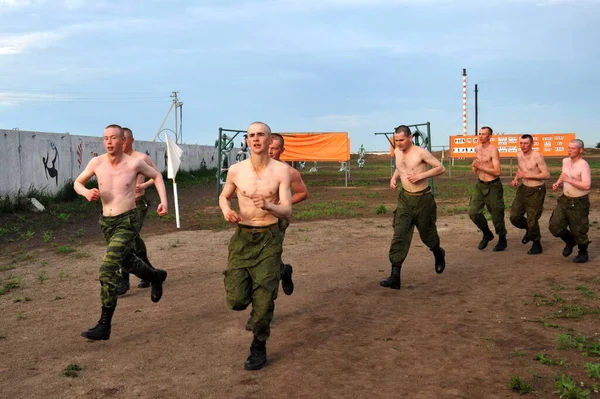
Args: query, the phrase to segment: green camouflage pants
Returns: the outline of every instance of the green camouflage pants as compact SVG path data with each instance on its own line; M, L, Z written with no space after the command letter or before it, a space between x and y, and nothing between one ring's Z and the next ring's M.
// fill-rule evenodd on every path
M135 199L136 206L135 211L137 219L137 227L138 233L133 244L133 248L136 256L143 260L146 264L152 268L154 268L148 259L146 246L140 235L146 217L150 206L150 203L145 195L143 195ZM123 272L122 276L125 281L129 282L129 273Z
M133 245L138 234L138 225L139 225L135 211L131 210L120 215L107 217L102 215L100 218L100 225L107 244L107 250L100 268L100 276L101 290L100 294L102 306L112 308L116 307L118 295L117 291L122 282L122 272L132 273L141 278L152 281L152 269L142 260L134 254Z
M290 224L289 220L282 218L283 219L278 219L278 226L280 231L282 235L282 244L283 246L283 241L285 237L285 233ZM281 261L280 264L280 275L283 273L284 265L283 261Z
M517 189L516 195L513 201L510 213L510 220L513 225L518 228L527 230L527 235L531 241L536 241L541 239L541 235L538 221L542 214L546 190L545 185L534 187L529 187L522 184ZM524 216L526 213L527 217Z
M556 207L551 216L549 223L549 229L553 236L559 237L569 229L577 244L584 245L589 244L588 234L589 226L589 210L590 204L588 195L582 197L572 198L563 195L558 198Z
M436 226L437 208L431 189L428 188L417 193L410 193L415 195L411 195L403 190L400 191L396 210L394 212L393 226L394 232L389 252L389 259L392 264L402 264L407 257L412 239L414 228L416 227L423 242L426 245L432 250L440 245L440 242Z
M476 183L470 202L469 217L482 232L489 230L487 221L482 212L485 206L491 214L496 234L504 236L507 232L505 225L504 216L505 208L503 194L503 187L499 178L489 182L484 182L480 180Z
M279 230L278 225L274 224L255 232L249 231L253 227L239 225L231 239L229 245L228 267L224 272L224 284L226 292L226 300L229 308L237 311L246 309L248 305L252 302L252 322L254 335L261 341L266 341L270 334L270 323L273 316L279 285L283 235Z

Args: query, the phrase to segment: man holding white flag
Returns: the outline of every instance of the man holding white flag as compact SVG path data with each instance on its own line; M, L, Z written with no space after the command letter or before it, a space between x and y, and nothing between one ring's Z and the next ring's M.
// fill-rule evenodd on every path
M183 150L175 143L170 139L169 135L165 131L165 135L167 147L167 178L173 179L174 201L177 228L180 228L177 187L176 184L175 177L181 163L181 157Z

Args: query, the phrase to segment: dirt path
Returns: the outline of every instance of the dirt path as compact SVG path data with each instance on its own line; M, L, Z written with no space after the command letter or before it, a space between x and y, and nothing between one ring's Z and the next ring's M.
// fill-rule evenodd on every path
M560 370L531 361L538 351L575 363L584 361L577 351L558 351L555 338L568 332L597 338L598 313L571 320L557 319L558 328L546 328L535 319L558 310L558 306L536 306L532 300L533 294L550 296L557 292L565 298L579 301L577 286L585 286L600 296L597 250L591 246L591 262L579 266L561 256L561 241L551 238L546 226L550 211L542 217L544 253L536 257L526 255L527 246L520 244L521 234L509 226L509 248L503 254L476 250L479 235L466 216L441 217L438 223L442 244L447 250L447 268L443 275L435 275L432 255L416 235L402 274L404 287L399 291L380 288L378 281L390 274L387 254L391 233L391 219L371 218L293 224L287 232L284 260L295 266L296 291L289 297L280 292L268 348L268 367L255 373L242 370L252 335L243 329L248 312L233 312L226 308L222 278L230 232L188 231L146 237L152 263L169 271L164 297L158 305L150 302L148 290L133 288L119 301L109 342L85 342L79 332L94 325L99 315L97 271L104 248L98 244L83 247L89 258L36 251L25 274L23 286L0 297L1 322L0 333L0 391L5 398L135 398L198 398L329 397L492 398L518 397L507 388L511 374L529 380L544 397L552 397L553 378ZM69 363L84 367L79 378L66 378L59 375ZM595 223L590 231L591 241L600 243L600 231ZM43 271L48 280L39 282ZM590 219L599 220L598 211Z

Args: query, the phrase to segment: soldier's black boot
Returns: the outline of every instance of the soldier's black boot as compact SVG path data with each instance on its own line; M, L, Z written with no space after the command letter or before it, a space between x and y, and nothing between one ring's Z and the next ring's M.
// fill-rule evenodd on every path
M533 255L540 254L543 252L540 240L534 240L532 246L528 251L528 254Z
M506 233L501 235L499 235L499 239L497 244L496 245L493 249L494 252L504 251L507 247Z
M565 231L565 232L558 236L565 242L565 246L562 252L563 257L567 257L571 255L573 251L573 249L576 245L575 241L572 235L569 231Z
M588 260L588 245L590 244L578 244L578 254L573 260L573 262L578 263L586 263Z
M142 279L142 281L141 279L138 285L138 288L146 288L150 287L151 283L150 281Z
M391 275L386 279L380 281L380 284L382 287L394 289L400 289L401 285L400 270L401 272L401 265L396 265L392 265Z
M96 326L81 333L81 336L90 340L107 340L110 338L111 328L111 322L115 309L115 308L102 307L101 317Z
M163 292L163 288L162 286L167 277L167 272L162 269L155 269L152 274L153 274L151 281L150 279L151 285L151 298L152 302L159 302L162 296Z
M527 229L521 241L523 245L524 244L527 244L530 240L529 235L528 237L528 232Z
M435 269L436 273L441 274L444 270L446 265L445 258L445 250L442 248L438 246L431 251L433 252L435 259Z
M481 250L485 249L490 241L493 240L494 236L492 232L486 227L487 228L481 232L483 232L483 236L478 246L478 249Z
M292 280L292 276L293 270L292 266L289 264L283 264L281 268L281 283L283 291L287 295L292 295L294 288L294 284Z
M117 290L117 295L119 295L119 296L124 294L129 290L130 286L130 278L129 273L125 272L122 272L122 283Z
M258 370L264 367L267 361L266 342L260 340L255 336L252 342L250 349L250 354L245 363L244 368L247 370Z

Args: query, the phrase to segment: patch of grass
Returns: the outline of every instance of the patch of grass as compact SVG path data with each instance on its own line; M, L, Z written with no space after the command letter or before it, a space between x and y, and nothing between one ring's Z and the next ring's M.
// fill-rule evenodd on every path
M9 291L21 288L22 283L22 279L21 279L13 277L8 279L8 281L0 281L0 295L3 295L9 292Z
M596 294L593 291L582 285L580 285L575 288L582 293L585 297L590 298L596 298Z
M53 232L50 230L44 230L42 233L42 239L44 243L47 243L52 240L53 236Z
M63 245L56 248L56 252L60 254L66 254L74 252L76 252L78 251L74 248L68 245Z
M87 258L91 256L88 252L83 251L79 250L77 250L74 254L75 257L80 258Z
M57 300L61 300L65 298L60 296L55 296L54 300L56 301Z
M585 363L584 366L586 370L588 377L595 379L600 379L600 363Z
M68 222L71 218L71 213L61 212L57 215L58 220L62 223L64 223Z
M385 205L383 203L376 208L375 213L379 215L388 213L387 212L387 209Z
M9 265L0 266L0 272L12 270L16 268L17 267L13 264Z
M548 298L544 295L534 293L533 296L533 303L537 306L552 306L558 303L564 303L565 301L563 298L553 293L551 298Z
M68 277L68 274L62 269L60 269L58 273L58 278L61 280Z
M557 318L574 319L578 319L587 314L594 313L598 313L598 311L590 308L584 305L572 304L562 305L560 310L553 315Z
M304 204L294 211L294 217L298 220L306 220L315 219L323 217L360 216L361 214L355 210L358 208L364 208L366 205L365 201L325 201L327 202L316 203L316 202Z
M556 340L559 349L564 350L575 348L583 348L587 339L585 336L573 336L569 334L561 334Z
M535 391L533 387L522 380L520 377L516 376L511 376L510 379L508 386L511 390L520 394L523 395L523 394L534 393Z
M562 375L555 380L555 386L556 390L554 393L558 394L560 398L571 399L585 399L589 398L591 394L591 390L579 386L575 380L570 377L566 375Z
M178 238L176 241L171 243L169 246L172 248L176 248L182 246L182 244Z
M18 312L17 315L17 320L23 320L25 318L24 313L25 312Z
M513 353L513 356L516 357L523 357L528 355L528 353L524 351L517 351Z
M38 278L41 284L43 284L47 279L46 273L45 271L41 271L39 275L38 274Z
M566 367L566 361L564 360L557 361L550 358L543 354L539 353L533 357L533 360L538 361L542 364L546 365L557 366Z
M60 375L64 377L76 378L79 377L79 372L83 371L83 367L82 367L77 364L70 364L61 371Z

